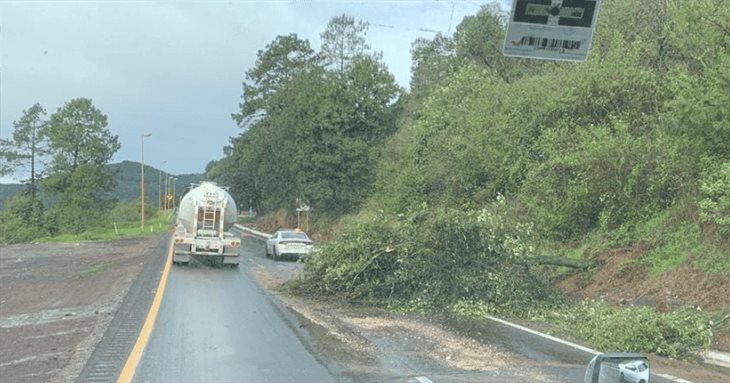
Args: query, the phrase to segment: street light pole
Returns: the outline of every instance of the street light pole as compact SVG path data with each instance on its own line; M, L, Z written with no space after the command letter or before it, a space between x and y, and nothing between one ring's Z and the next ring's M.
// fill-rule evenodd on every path
M144 180L144 138L151 136L151 133L141 134L141 174L140 189L141 211L141 229L144 230L145 222L145 203Z
M166 165L166 161L162 161L158 170L158 207L157 211L158 219L158 227L161 227L161 209L162 203L161 188L162 172L162 168L165 163Z
M167 179L168 190L166 196L166 198L171 195L172 189L172 179L174 178L173 176L168 174L168 181ZM168 209L172 207L171 201L168 198L167 203L167 205Z
M173 212L175 211L176 205L176 182L175 182L178 178L176 177L174 178L173 179L173 193L172 191L173 197Z
M169 193L169 174L166 174L165 179L165 189L163 201L164 201L164 209L168 211L169 205L167 197Z

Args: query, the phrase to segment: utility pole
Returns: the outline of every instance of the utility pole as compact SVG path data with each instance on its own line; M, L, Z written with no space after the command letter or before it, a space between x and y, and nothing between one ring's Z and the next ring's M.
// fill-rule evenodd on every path
M176 181L178 178L176 177L174 178L173 179L173 184L172 193L173 197L172 201L173 203L172 207L173 209L173 213L174 213L176 206Z
M169 174L166 174L165 179L165 189L163 201L164 201L164 209L167 210L169 209L169 202L167 198L167 197L169 193L168 188L169 190Z
M140 189L141 211L141 229L144 230L145 222L145 203L144 180L144 138L151 136L151 133L147 133L142 135L141 136L141 174Z
M166 164L166 161L162 161L158 170L158 207L157 211L158 219L158 227L161 227L161 213L162 199L161 192L162 170L163 165Z

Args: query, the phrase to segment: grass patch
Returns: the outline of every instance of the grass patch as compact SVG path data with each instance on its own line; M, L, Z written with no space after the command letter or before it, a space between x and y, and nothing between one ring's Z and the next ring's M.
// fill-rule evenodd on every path
M93 228L78 234L61 234L56 236L39 238L36 242L74 242L84 240L111 240L128 236L137 236L158 235L168 231L170 225L172 220L172 212L167 212L159 220L155 217L146 222L144 229L140 227L140 221L115 222L109 222L102 226Z
M546 305L507 311L500 310L487 303L476 301L460 301L450 306L449 310L453 315L474 318L482 318L486 315L493 315L513 317L525 320L547 323L553 330L547 332L566 334L604 352L625 351L654 353L658 355L677 358L709 349L715 329L724 323L722 312L703 312L690 308L684 308L670 313L661 313L650 307L617 307L602 301L586 300L581 302L556 305Z
M693 267L698 271L723 274L730 271L730 258L719 242L711 239L703 238L702 229L698 223L691 221L685 221L669 227L655 237L656 245L637 261L648 266L648 271L651 276L658 275L675 268L691 259Z

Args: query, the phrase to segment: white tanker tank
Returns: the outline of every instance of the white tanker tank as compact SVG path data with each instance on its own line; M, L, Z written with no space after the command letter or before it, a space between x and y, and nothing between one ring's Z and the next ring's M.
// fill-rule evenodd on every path
M176 230L174 237L174 246L173 263L187 264L192 256L216 257L221 260L224 265L239 265L238 248L240 244L240 239L227 232L237 219L237 210L235 202L226 189L222 188L211 182L204 182L194 187L184 195L179 205L177 217Z

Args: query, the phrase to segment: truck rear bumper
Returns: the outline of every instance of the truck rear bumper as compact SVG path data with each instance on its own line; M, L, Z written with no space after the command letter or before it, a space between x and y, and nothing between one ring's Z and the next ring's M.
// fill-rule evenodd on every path
M226 253L210 252L198 251L192 252L194 251L175 251L173 256L184 255L188 255L188 256L192 255L199 256L216 256L221 257L219 256L228 257L239 257L239 253L230 253L232 252Z
M191 258L194 256L198 256L208 258L222 258L223 264L226 265L238 265L240 262L240 257L238 253L208 253L196 252L185 251L181 252L173 252L173 263L182 263L186 264L190 262Z

